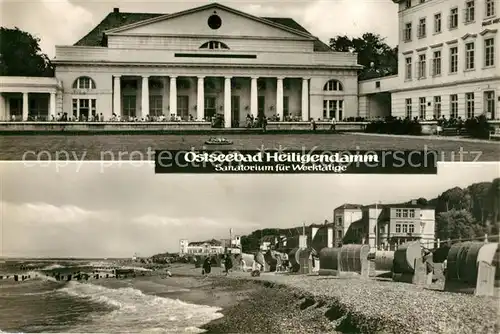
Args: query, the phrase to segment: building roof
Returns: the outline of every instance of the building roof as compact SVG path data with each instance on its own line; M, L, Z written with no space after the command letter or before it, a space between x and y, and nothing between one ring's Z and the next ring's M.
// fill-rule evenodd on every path
M354 204L345 203L338 207L333 210L342 209L362 209L364 205Z
M95 27L86 35L73 45L78 46L103 46L104 32L108 30L150 19L169 14L163 13L132 13L128 12L122 13L116 7L113 12L111 12ZM312 34L294 20L290 18L272 17L261 17L261 19L268 20L275 24L277 24L308 34L312 36ZM333 51L330 47L318 39L314 40L314 51L321 52L326 52Z
M213 239L212 240L200 241L191 242L190 241L189 246L197 246L201 245L208 244L212 246L221 246L222 243L220 241Z
M434 208L428 205L424 205L415 203L408 202L410 203L403 203L383 204L372 204L364 206L362 207L365 208L374 208L377 206L382 209L385 208L389 209L390 208L411 208L430 209L434 209Z

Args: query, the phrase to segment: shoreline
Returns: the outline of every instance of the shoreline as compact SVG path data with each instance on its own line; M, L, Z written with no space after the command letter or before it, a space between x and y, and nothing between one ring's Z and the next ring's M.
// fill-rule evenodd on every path
M250 277L249 273L233 272L228 277L220 275L215 271L212 277L208 278L216 291L237 291L246 289L245 298L241 298L228 306L221 305L223 317L212 321L201 327L209 333L239 333L243 332L276 333L375 333L379 332L388 333L499 333L500 326L495 316L499 313L498 298L476 297L470 295L432 290L405 283L398 283L381 279L373 279L365 280L357 278L346 279L321 277L316 275L276 275L268 272L257 278ZM185 268L183 272L184 276L197 276L199 272Z

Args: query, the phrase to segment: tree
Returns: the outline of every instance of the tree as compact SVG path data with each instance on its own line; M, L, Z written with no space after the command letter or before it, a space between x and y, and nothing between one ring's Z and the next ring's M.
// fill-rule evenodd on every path
M443 240L449 239L453 240L460 239L470 239L477 236L481 236L485 234L485 228L478 224L476 222L473 216L466 210L457 210L453 209L449 211L439 213L436 217L436 231L437 237Z
M23 31L18 28L11 29L0 26L0 76L28 76L49 77L54 76L54 69L47 55L42 52L39 44L41 40L27 32Z
M330 46L334 51L343 52L356 52L358 55L358 63L363 66L359 78L363 80L395 74L397 74L398 66L398 51L397 47L391 48L380 35L371 33L364 33L361 38L350 38L347 36L340 36L330 39Z

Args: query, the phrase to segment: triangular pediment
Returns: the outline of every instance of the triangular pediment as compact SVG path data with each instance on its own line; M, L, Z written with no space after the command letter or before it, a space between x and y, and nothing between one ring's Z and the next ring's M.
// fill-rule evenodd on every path
M467 33L463 36L462 35L462 39L465 40L469 38L473 38L477 37L477 34L473 34Z
M267 38L302 39L312 40L316 39L308 33L285 26L266 19L260 18L225 6L217 3L212 3L207 5L172 14L168 14L109 30L104 33L110 35L115 35L119 34L130 35L178 35L209 36L256 37Z

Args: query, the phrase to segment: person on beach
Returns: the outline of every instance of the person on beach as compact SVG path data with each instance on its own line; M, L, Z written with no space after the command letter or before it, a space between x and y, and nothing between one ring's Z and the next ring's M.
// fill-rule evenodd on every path
M335 117L332 117L330 129L330 131L335 132L336 132L336 121Z
M211 272L211 261L210 257L207 257L204 262L203 265L202 273L204 276L208 276Z
M233 265L231 258L229 255L226 255L224 264L225 266L225 270L226 276L228 275L230 270L232 269Z

